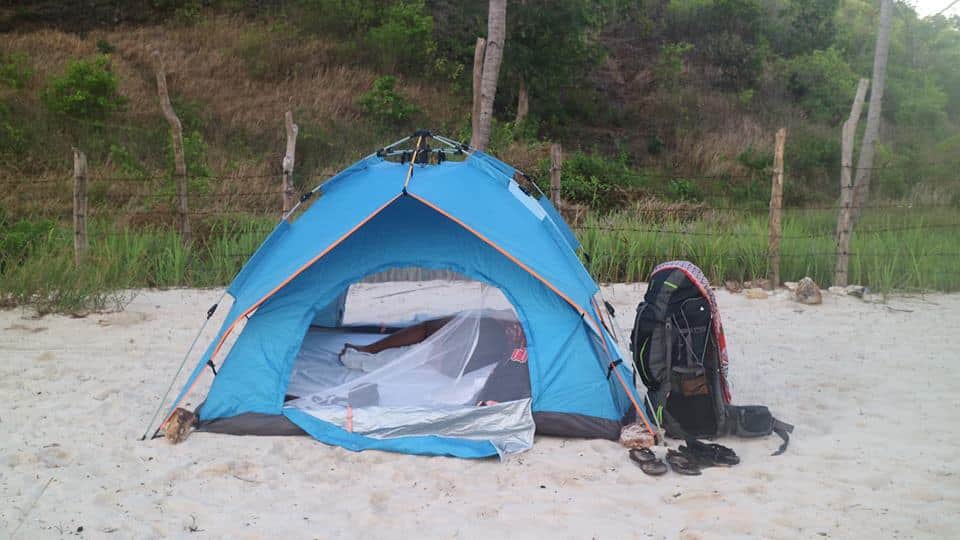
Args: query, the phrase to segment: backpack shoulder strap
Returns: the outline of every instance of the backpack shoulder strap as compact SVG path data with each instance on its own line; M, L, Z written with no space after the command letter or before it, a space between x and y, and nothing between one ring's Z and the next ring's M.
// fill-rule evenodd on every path
M771 455L775 456L783 454L786 450L789 444L790 438L789 434L793 432L794 426L790 424L773 417L773 432L780 436L783 441L777 451Z

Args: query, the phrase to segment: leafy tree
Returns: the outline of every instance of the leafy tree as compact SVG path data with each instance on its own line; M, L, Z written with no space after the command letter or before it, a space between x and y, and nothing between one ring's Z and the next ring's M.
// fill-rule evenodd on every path
M676 42L688 41L694 45L694 58L704 65L713 67L710 71L713 84L720 89L738 91L755 86L761 75L768 48L763 25L763 12L760 0L683 0L667 5L665 34L668 40Z
M934 75L918 70L907 70L900 76L891 78L888 89L889 106L885 112L888 117L892 117L896 124L904 128L914 128L926 131L936 131L943 126L947 119L947 95L937 82Z
M512 109L516 102L521 81L529 92L532 115L542 118L555 118L561 121L570 114L570 106L576 102L570 98L577 88L582 88L592 67L602 58L602 50L593 37L598 27L597 2L589 0L569 0L561 2L546 0L517 0L508 5L507 35L504 53L504 83L499 98L509 104L506 108Z
M858 77L836 49L831 48L824 50L819 50L785 61L782 68L787 82L787 89L795 101L814 118L832 125L848 114Z
M435 52L436 47L432 37L433 19L426 13L424 0L402 0L385 7L381 24L371 27L366 34L366 41L369 45L379 64L383 69L408 73L426 72L430 65L430 59Z
M433 34L434 22L424 0L299 0L294 11L295 23L305 32L346 38L342 48L345 52L368 61L387 71L415 74L430 72L437 49Z
M122 110L127 101L118 91L118 76L111 71L109 59L101 54L92 60L79 59L69 63L64 74L51 80L41 94L42 101L50 111L84 119L102 119L117 111Z
M836 32L835 17L839 4L839 0L790 0L779 20L778 29L774 35L770 36L770 40L776 52L786 57L790 57L809 53L815 50L827 48L834 41Z

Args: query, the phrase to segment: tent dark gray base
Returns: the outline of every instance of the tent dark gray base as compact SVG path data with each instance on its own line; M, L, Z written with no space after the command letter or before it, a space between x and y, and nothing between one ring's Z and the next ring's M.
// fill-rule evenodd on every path
M579 438L593 438L618 440L622 426L621 422L585 415L545 412L533 412L537 435ZM282 415L273 415L257 413L245 413L236 416L205 421L199 424L196 431L236 435L278 436L307 435L301 428Z

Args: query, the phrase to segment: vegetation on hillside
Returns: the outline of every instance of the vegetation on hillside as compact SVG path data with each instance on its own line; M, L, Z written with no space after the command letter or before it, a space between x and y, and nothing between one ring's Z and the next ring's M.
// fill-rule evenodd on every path
M201 250L242 237L244 245L258 238L244 227L271 222L279 206L279 171L284 139L283 112L291 110L300 129L294 178L299 189L307 189L350 162L420 126L468 140L474 42L486 32L486 3L445 0L264 0L257 2L176 0L115 2L84 9L43 1L0 15L0 219L5 252L0 260L0 290L32 295L28 274L10 271L27 263L59 267L36 253L69 260L65 228L71 205L71 146L85 150L91 166L90 204L101 232L117 227L138 238L133 244L160 260L174 221L171 148L155 94L153 50L164 55L172 101L183 123L192 208L198 211L199 253L174 265L174 274L123 276L104 269L102 285L214 284L226 281L238 262L212 264L219 256ZM546 184L549 142L564 146L563 197L590 209L582 225L613 222L649 229L649 217L636 209L653 201L736 209L719 228L713 218L698 216L671 225L687 231L703 227L732 232L720 252L741 266L721 265L709 271L717 278L737 276L763 262L761 240L740 242L735 232L761 226L762 218L746 212L767 205L774 130L787 126L786 206L822 208L823 217L786 221L800 232L827 227L838 195L840 124L848 114L857 80L871 75L878 6L873 0L513 0L508 2L507 35L489 150ZM882 206L913 207L896 218L899 224L945 223L960 201L960 17L919 18L908 4L896 3L880 142L874 167L871 200ZM691 256L702 251L689 236L686 244L608 229L581 231L596 253L592 267L604 279L636 279L645 267L632 258L617 261L625 243L671 246L662 255ZM854 261L859 277L894 286L958 288L954 279L915 271L908 280L877 278L887 262ZM952 252L939 235L956 233L945 226L937 233L901 239ZM856 245L893 249L896 235L864 233ZM785 274L829 268L827 253L817 265L785 263ZM516 119L521 87L529 94L529 115ZM887 219L885 210L867 211L863 223ZM830 252L830 237L823 237L810 253ZM127 248L95 241L96 247L117 254Z

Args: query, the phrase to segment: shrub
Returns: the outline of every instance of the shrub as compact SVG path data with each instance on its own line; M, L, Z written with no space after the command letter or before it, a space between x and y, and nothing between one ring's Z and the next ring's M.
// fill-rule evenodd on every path
M654 74L659 84L663 87L669 89L673 89L679 86L684 67L686 57L693 48L692 44L684 42L663 44L660 48L659 58L654 68Z
M21 53L6 54L0 53L0 84L16 89L23 88L33 76L33 70L27 56Z
M432 67L429 61L436 51L436 45L432 37L433 27L433 18L425 13L426 9L423 0L402 0L387 7L382 14L382 24L370 28L365 39L375 56L375 60L384 70L395 70L406 73L421 73Z
M374 81L371 90L360 96L358 103L365 112L374 118L378 123L396 126L404 124L420 111L402 95L395 90L397 79L392 76L383 76Z
M190 131L183 134L183 146L185 162L187 173L187 192L204 194L210 191L210 180L214 175L207 162L207 154L208 146L199 131ZM165 185L161 187L158 199L166 199L173 202L175 195L175 180L173 175L175 171L175 161L172 142L169 137L166 144L166 151L169 170L169 176Z
M117 111L122 110L127 100L118 92L118 76L111 71L107 56L100 55L91 61L82 59L70 62L64 74L51 80L40 95L44 104L50 111L84 119L102 119Z
M126 147L120 144L111 144L107 154L110 163L117 167L120 173L124 176L139 178L146 178L147 172L139 160L135 158L130 150Z
M96 46L98 53L103 54L110 54L116 51L115 47L105 39L99 38L96 42Z
M26 140L24 131L15 125L12 112L8 106L0 101L0 157L14 156L15 157L19 156L26 150Z
M783 63L783 69L787 83L787 89L795 101L815 119L834 124L849 113L850 106L853 100L857 77L853 70L836 49L830 48L825 50L818 50L806 55L796 57Z
M703 198L703 194L701 189L694 181L687 179L672 179L667 186L667 194L669 199L674 201L695 202L700 202Z
M252 78L264 81L280 81L293 77L302 71L306 59L305 49L298 47L298 38L287 23L278 22L265 27L256 26L242 33L238 46L233 49L233 53L243 60L245 68Z
M799 129L791 133L787 143L789 148L785 153L785 168L789 176L796 177L813 178L824 173L835 180L839 173L840 155L840 142L837 137L822 136L807 130ZM816 188L812 184L807 189ZM832 180L830 184L831 189L834 184Z
M379 6L375 0L300 0L296 4L298 8L295 18L296 24L306 32L327 35L331 34L341 37L351 37L368 28L371 22L376 18Z
M645 178L629 167L624 156L614 157L577 152L571 154L564 159L561 181L561 194L564 199L589 206L597 211L606 212L619 208L625 201L620 188L634 188L642 186L646 183ZM550 165L548 160L543 160L540 167L540 177L547 177Z
M0 207L0 275L9 267L15 267L20 264L36 249L44 245L55 227L54 223L50 220L41 220L35 221L21 220L14 222L6 217Z

